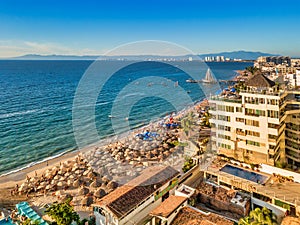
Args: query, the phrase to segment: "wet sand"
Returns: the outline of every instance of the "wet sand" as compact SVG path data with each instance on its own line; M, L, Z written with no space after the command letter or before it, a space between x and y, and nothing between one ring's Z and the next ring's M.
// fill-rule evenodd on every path
M21 170L17 172L6 175L0 177L0 211L4 208L8 209L12 209L15 204L21 201L28 200L26 196L22 195L23 196L16 195L12 196L11 191L17 184L19 185L25 181L26 176L33 177L36 175L40 176L48 169L52 168L57 165L64 162L69 160L73 160L80 152L84 153L91 150L95 148L95 146L102 145L106 145L108 140L104 140L89 146L88 146L80 150L81 151L70 152L49 160L32 166ZM175 117L181 117L189 112L194 110L201 102L183 111L179 112ZM151 123L143 127L137 129L142 130L148 127L154 125ZM127 135L122 138L128 137L128 133ZM33 196L29 196L29 200L30 198Z

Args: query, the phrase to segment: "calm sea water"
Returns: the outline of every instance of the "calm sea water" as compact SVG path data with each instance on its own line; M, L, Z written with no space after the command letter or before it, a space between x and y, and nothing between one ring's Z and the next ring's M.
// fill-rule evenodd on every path
M53 157L61 153L77 149L72 126L72 108L75 91L82 76L93 61L7 61L1 60L0 66L0 175L37 162L49 157ZM189 76L177 68L160 63L148 62L135 64L127 67L114 74L103 87L95 107L96 127L99 135L98 140L86 138L86 144L90 144L113 134L111 121L108 117L111 113L113 103L118 94L125 86L140 78L148 76L157 76L167 78L173 81L178 81L180 87L188 92L193 101L202 100L205 96L196 84L185 83ZM135 128L175 110L171 103L163 99L154 96L144 98L132 106L129 119L131 128ZM208 65L218 79L231 79L235 74L234 70L243 69L253 63L209 63ZM205 72L198 68L196 62L177 62L188 64L189 67L205 76ZM87 119L86 123L87 129L91 122ZM112 64L119 62L107 62ZM181 99L174 99L175 102ZM152 84L155 85L155 79Z

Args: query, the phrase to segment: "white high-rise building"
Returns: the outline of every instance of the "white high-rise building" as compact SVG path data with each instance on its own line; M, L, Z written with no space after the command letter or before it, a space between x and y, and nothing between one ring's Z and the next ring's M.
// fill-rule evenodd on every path
M300 91L296 92L290 92L279 89L279 85L260 74L254 76L246 82L246 87L238 93L234 90L224 91L221 95L212 97L209 102L211 107L210 112L212 116L210 120L212 127L212 131L216 134L212 137L212 141L216 148L218 153L243 161L251 163L265 163L273 166L277 161L287 161L290 163L300 165L300 146L297 142L299 138L291 140L293 149L285 152L285 148L286 142L285 138L286 128L286 122L290 127L293 126L299 130L300 121L291 119L300 117L300 101L297 101L297 96L300 95Z

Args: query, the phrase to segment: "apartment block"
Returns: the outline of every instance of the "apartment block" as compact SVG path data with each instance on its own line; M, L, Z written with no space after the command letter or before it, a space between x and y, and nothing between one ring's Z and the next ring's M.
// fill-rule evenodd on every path
M212 116L210 120L213 134L212 141L214 146L217 150L218 154L222 154L244 162L261 163L274 165L278 162L287 162L300 168L300 113L299 107L300 101L300 91L292 90L286 90L281 88L262 74L258 74L249 79L245 84L245 87L239 93L231 90L224 91L220 95L211 97L210 102L210 112Z

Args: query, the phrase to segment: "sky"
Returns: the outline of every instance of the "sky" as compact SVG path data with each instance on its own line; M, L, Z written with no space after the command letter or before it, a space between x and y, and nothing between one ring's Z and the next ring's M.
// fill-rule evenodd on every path
M271 1L257 0L186 0L178 1L160 0L120 1L108 0L104 1L100 0L74 0L70 1L60 0L0 0L0 57L8 57L30 54L96 55L104 54L111 49L129 42L145 40L159 40L173 42L183 46L199 54L241 50L255 51L294 56L300 56L300 31L299 27L300 17L300 0Z

